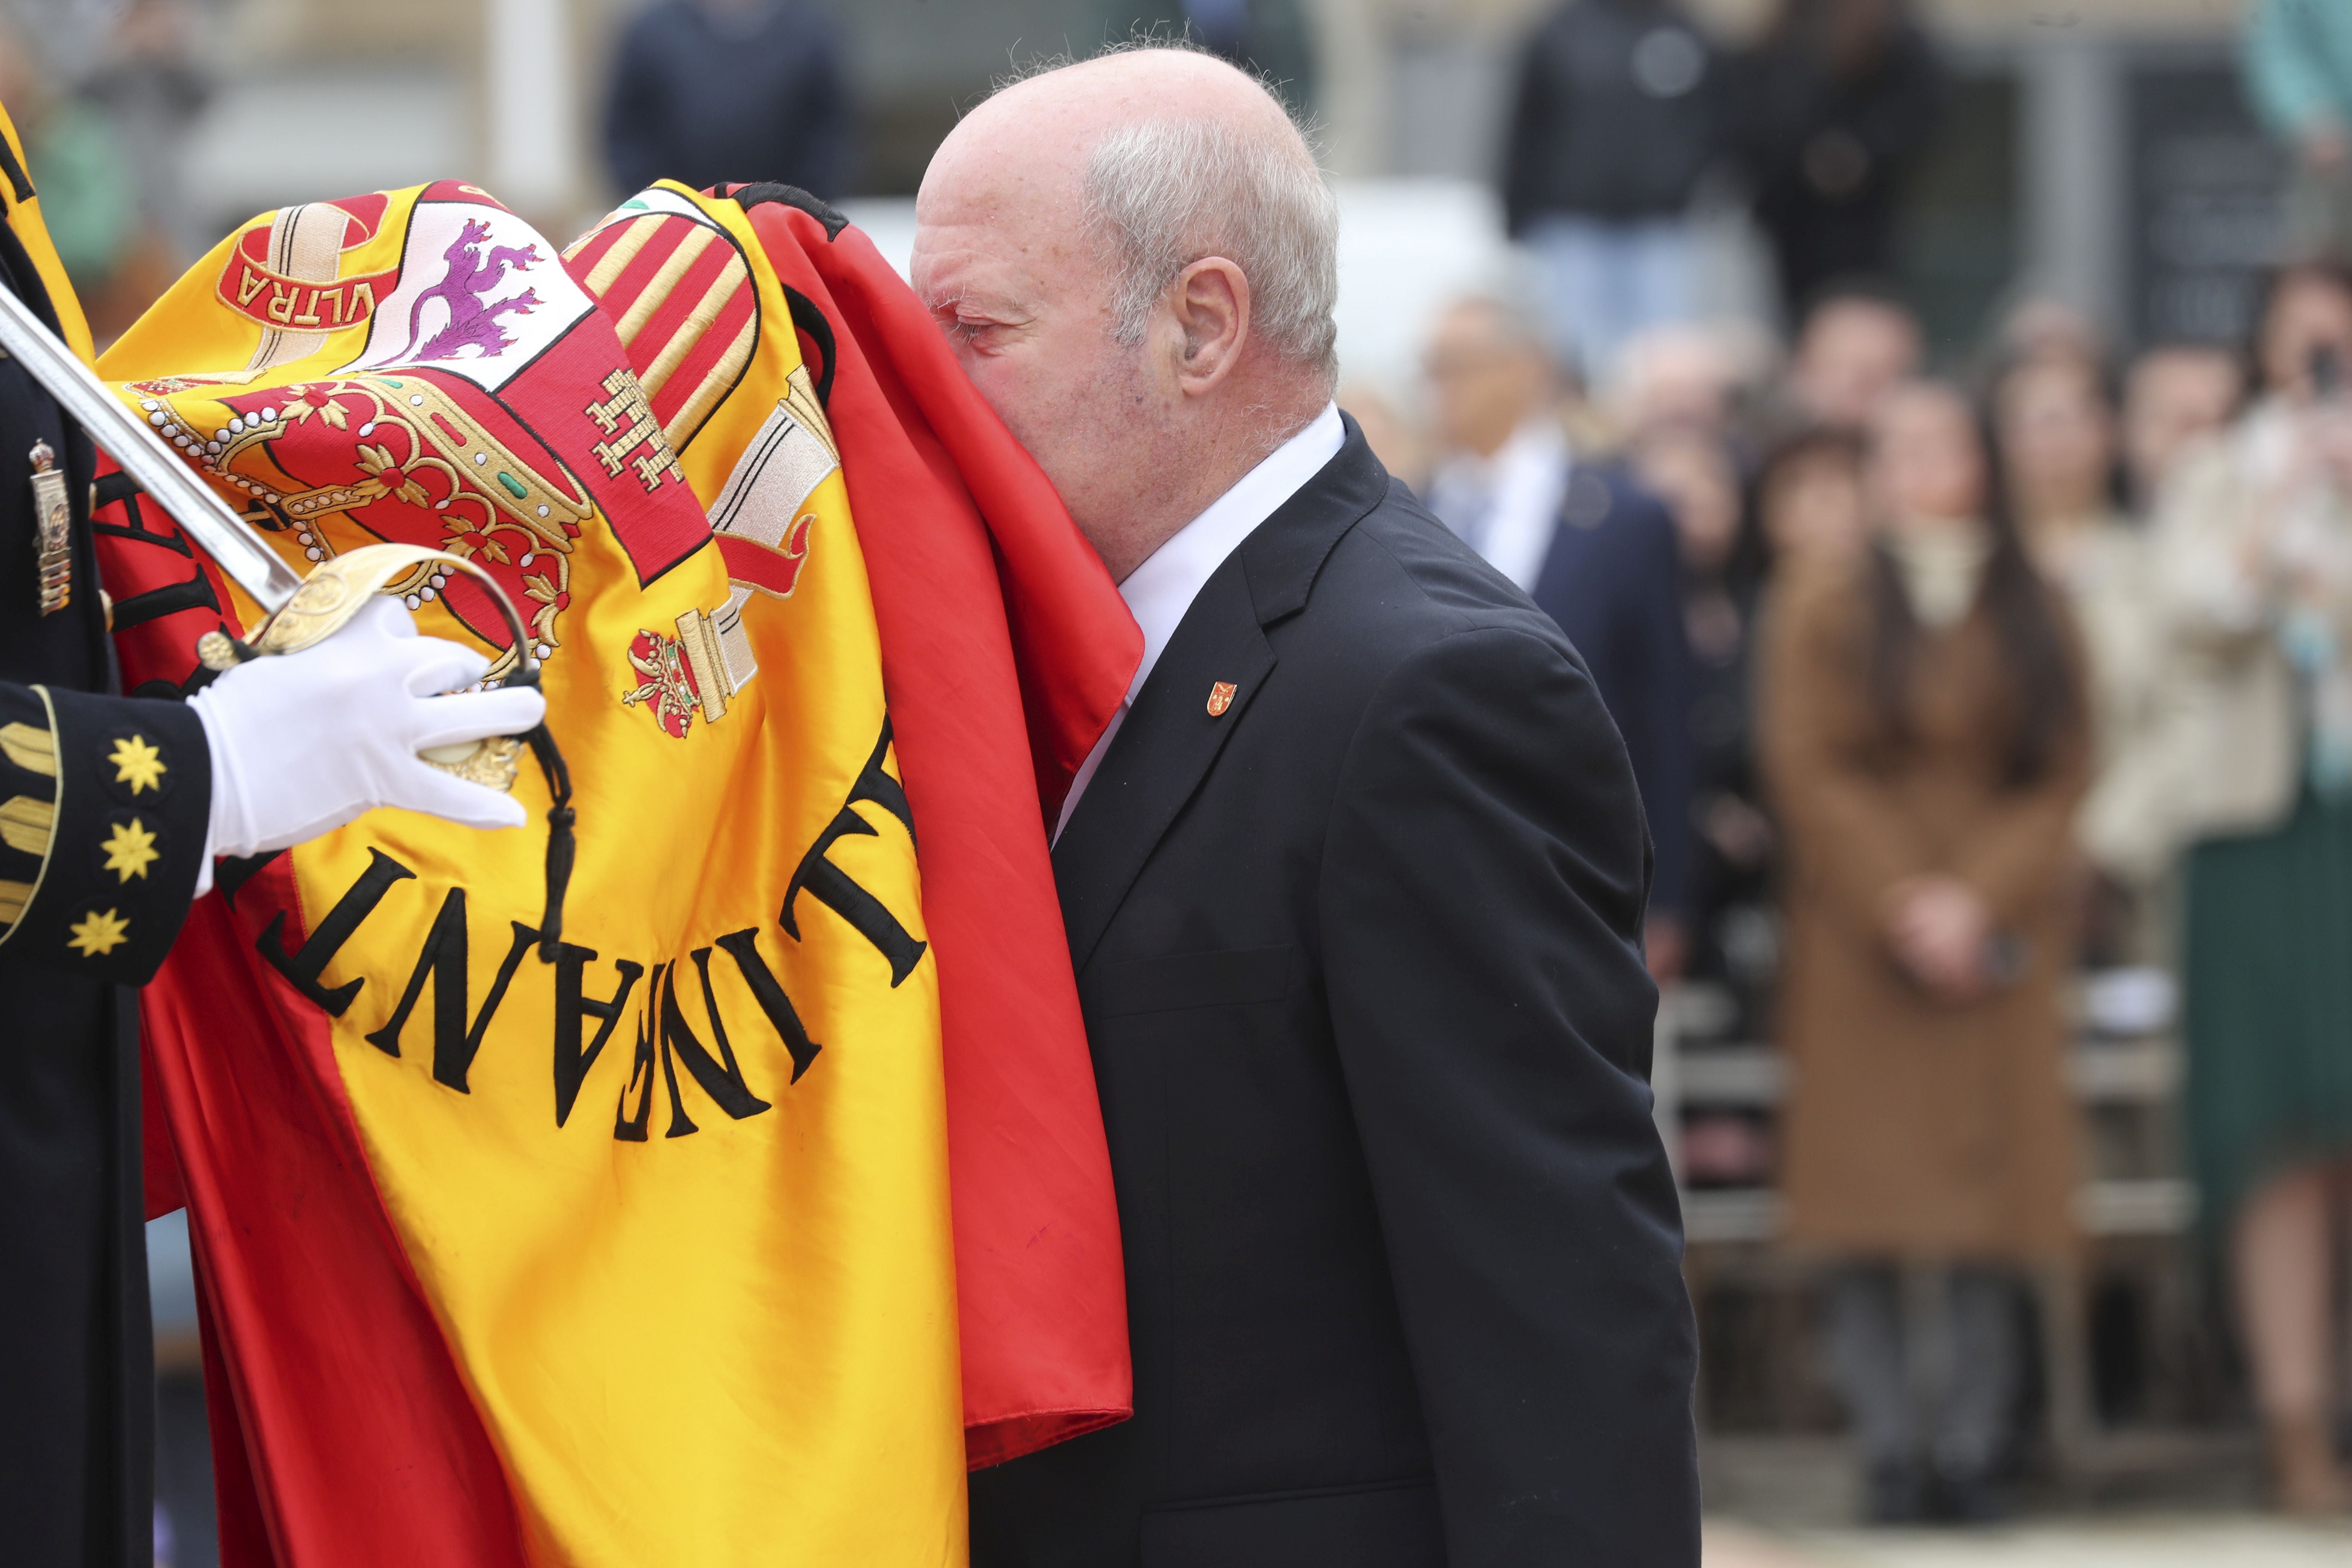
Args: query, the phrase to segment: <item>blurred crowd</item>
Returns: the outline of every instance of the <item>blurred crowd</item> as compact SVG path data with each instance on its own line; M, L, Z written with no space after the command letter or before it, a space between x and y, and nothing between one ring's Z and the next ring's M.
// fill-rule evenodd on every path
M1904 0L1784 0L1758 40L1728 53L1675 0L1585 0L1553 10L1523 46L1500 177L1507 228L1535 261L1555 356L1595 373L1610 369L1631 337L1688 318L1696 301L1698 239L1690 215L1703 180L1727 171L1745 187L1774 261L1784 307L1800 310L1835 281L1890 270L1897 198L1937 129L1948 93L1946 70Z
M2352 7L2256 3L2243 40L2244 90L2292 158L2286 243L2251 343L2156 342L2119 354L2091 321L2047 299L2016 303L1979 344L1932 364L1922 325L1887 279L1892 205L1936 121L1943 76L1931 46L1895 0L1790 0L1758 46L1727 57L1670 0L1570 0L1526 44L1501 185L1525 264L1516 287L1460 300L1436 322L1412 395L1342 391L1384 455L1447 523L1569 630L1630 748L1656 844L1648 959L1661 982L1706 982L1735 999L1733 1036L1778 1045L1791 1085L1774 1141L1736 1118L1685 1129L1687 1181L1778 1184L1789 1247L1821 1266L1827 1369L1853 1425L1867 1516L1885 1522L1997 1516L2029 1363L2020 1282L2080 1248L2073 1200L2086 1166L2066 1065L2081 976L2117 969L2179 981L2189 1154L2213 1254L2223 1265L2281 1507L2324 1514L2347 1506L2336 1434L2345 1319L2335 1293L2352 1182ZM1698 180L1740 165L1792 325L1785 347L1751 323L1697 321L1689 207Z
M2352 1L2249 0L2242 55L2245 98L2288 160L2284 247L2252 342L2119 344L2067 305L2027 297L1962 350L1937 354L1895 277L1895 214L1949 100L1949 74L1907 0L1781 0L1760 34L1731 50L1675 0L1570 0L1542 16L1518 48L1496 183L1521 269L1444 310L1426 337L1419 386L1345 386L1340 402L1442 520L1560 623L1581 652L1629 749L1655 841L1648 961L1662 984L1710 986L1731 1003L1722 1037L1777 1045L1793 1068L1784 1114L1769 1138L1738 1117L1689 1121L1680 1152L1691 1184L1772 1184L1787 1198L1784 1240L1821 1268L1829 1372L1850 1415L1874 1520L1997 1515L2029 1362L2019 1281L2081 1247L2072 1205L2086 1163L2065 1066L2081 975L2118 971L2172 977L2187 1066L2184 1138L2284 1508L2340 1512L2344 1248L2352 1189ZM184 0L130 0L67 69L0 18L0 95L24 134L47 221L101 342L120 331L203 246L173 159L205 99ZM624 24L603 94L597 141L612 189L758 176L835 196L855 188L860 127L835 20L815 0L655 0ZM1318 74L1304 0L1104 0L1104 37L1181 29L1313 103ZM1695 198L1710 181L1741 191L1778 284L1772 321L1704 319Z
M610 189L625 194L666 177L699 186L752 177L793 184L831 200L852 189L858 167L858 108L847 79L839 26L833 8L812 0L655 0L634 14L619 36L604 96L601 147ZM1306 0L1093 0L1094 37L1106 41L1144 36L1181 37L1272 81L1296 110L1311 112L1317 79Z

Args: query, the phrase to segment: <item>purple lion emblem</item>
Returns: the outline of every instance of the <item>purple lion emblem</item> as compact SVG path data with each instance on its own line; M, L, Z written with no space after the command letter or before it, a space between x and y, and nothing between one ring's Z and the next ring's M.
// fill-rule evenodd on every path
M527 314L541 302L534 288L494 303L488 297L504 277L509 267L528 268L541 260L536 246L490 248L486 258L480 251L489 227L488 221L468 219L444 255L449 268L442 280L417 297L411 310L408 343L397 358L410 363L453 360L470 346L479 357L496 353L512 342L498 323L499 317L509 312ZM421 321L427 302L438 299L448 310L449 321L418 348Z

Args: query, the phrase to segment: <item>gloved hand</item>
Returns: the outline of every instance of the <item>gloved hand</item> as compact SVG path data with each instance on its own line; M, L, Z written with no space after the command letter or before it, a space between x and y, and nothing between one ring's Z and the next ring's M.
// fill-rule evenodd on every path
M392 598L379 597L328 639L299 653L248 660L226 671L191 699L211 744L212 784L209 832L201 883L208 886L212 857L253 855L304 842L379 806L405 807L478 828L521 826L527 813L511 796L435 769L417 755L425 748L529 731L545 712L541 694L529 687L465 693L489 668L486 657L446 639L418 636L407 612Z

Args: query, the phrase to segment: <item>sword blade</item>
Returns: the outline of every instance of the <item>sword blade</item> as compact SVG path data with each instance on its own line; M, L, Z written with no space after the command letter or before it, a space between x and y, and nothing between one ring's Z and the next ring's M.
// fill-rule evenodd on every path
M121 402L111 390L11 291L0 287L0 349L17 360L76 422L127 471L205 553L268 613L279 610L301 585L302 579L280 558L259 531L230 508L156 432Z

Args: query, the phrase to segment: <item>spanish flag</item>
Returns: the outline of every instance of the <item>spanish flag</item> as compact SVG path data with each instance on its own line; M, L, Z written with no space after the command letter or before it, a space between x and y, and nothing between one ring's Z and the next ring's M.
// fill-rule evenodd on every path
M226 867L148 999L151 1207L188 1203L201 1271L226 1556L237 1564L948 1564L963 1560L961 1471L1118 1418L1129 1404L1115 1214L1042 825L1123 690L1136 639L1105 574L873 247L823 207L781 187L643 192L562 256L478 189L449 183L287 209L252 223L196 266L100 363L127 402L301 566L383 538L436 545L487 567L522 607L576 794L578 852L561 938L543 943L544 842L384 811L258 866ZM150 504L111 478L100 522L127 685L185 687L195 634L254 617ZM428 632L473 643L508 668L524 653L472 583L425 568L394 584ZM518 793L543 814L547 787L528 773Z

